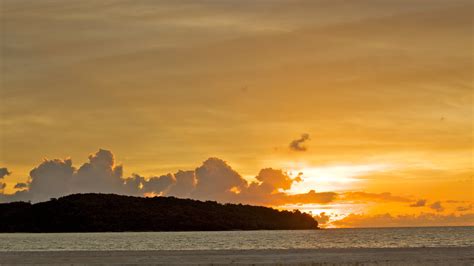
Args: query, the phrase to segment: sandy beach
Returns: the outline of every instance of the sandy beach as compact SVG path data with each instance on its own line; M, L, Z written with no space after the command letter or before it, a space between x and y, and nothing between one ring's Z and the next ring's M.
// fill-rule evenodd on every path
M254 264L265 265L397 265L474 265L474 247L455 248L414 248L368 249L364 248L352 249L319 249L297 250L232 250L186 251L43 251L21 252L0 252L0 265L19 264L53 264L57 265L86 264L149 264L172 265L222 265L229 264L250 265Z

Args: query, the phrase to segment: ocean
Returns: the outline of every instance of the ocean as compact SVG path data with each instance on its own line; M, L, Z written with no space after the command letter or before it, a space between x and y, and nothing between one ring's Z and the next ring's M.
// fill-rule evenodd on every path
M100 251L123 250L133 251L150 250L231 250L296 249L342 248L394 248L417 247L474 247L474 227L429 227L427 228L376 228L306 230L266 231L237 231L203 232L134 232L112 233L28 233L0 234L0 251Z

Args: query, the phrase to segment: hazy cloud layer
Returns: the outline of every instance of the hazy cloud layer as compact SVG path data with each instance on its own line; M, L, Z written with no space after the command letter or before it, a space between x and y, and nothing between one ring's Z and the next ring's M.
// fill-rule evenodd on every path
M453 214L447 215L424 213L417 215L401 215L395 216L388 213L387 214L375 215L351 214L344 218L343 219L331 222L332 225L339 227L385 227L428 226L456 226L469 224L470 225L474 225L474 214L467 214L457 215Z
M437 201L430 205L430 208L438 212L440 212L444 211L444 207L442 205L440 201Z
M460 212L464 212L469 211L473 209L473 205L471 204L469 205L463 206L459 206L455 209Z
M255 178L256 182L248 182L226 162L217 158L210 158L194 170L186 171L180 171L157 176L145 177L138 174L133 174L129 177L123 177L123 167L116 164L114 155L109 150L101 150L89 156L88 161L78 168L74 167L71 159L62 159L45 160L39 165L30 171L29 181L25 183L16 183L15 188L19 190L12 195L0 194L0 201L7 201L30 200L35 202L74 193L96 192L101 193L113 193L138 196L172 196L205 200L214 200L222 202L234 202L250 204L278 206L288 204L327 204L335 201L380 202L405 202L411 200L386 193L347 192L343 193L310 191L306 193L292 194L287 193L295 182L302 182L301 174L295 177L290 176L282 170L269 168L262 169ZM7 174L7 170L2 170Z
M387 192L383 193L377 193L357 192L348 192L341 195L344 200L356 202L408 202L412 201L409 198L393 195L392 194Z

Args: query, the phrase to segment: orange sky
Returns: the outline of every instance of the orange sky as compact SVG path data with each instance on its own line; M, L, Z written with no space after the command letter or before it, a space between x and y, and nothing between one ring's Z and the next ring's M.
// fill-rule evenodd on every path
M0 193L11 195L18 190L16 183L24 183L22 197L41 199L87 189L120 192L115 181L139 175L147 193L181 195L229 201L237 201L310 211L331 226L473 225L473 65L472 2L465 0L328 1L202 1L198 2L102 1L63 1L3 0L2 7L0 118L0 168L6 168L0 176ZM177 170L192 170L194 183L184 188ZM44 158L73 159L69 166L66 161L42 162ZM116 161L110 162L111 154L96 153L101 148L112 151ZM259 172L264 168L282 169L282 173L272 172ZM92 170L78 171L82 165L90 165ZM205 162L210 156L224 160ZM206 184L220 183L213 189ZM91 183L73 181L81 178ZM199 174L196 169L209 169ZM33 168L43 169L30 174Z

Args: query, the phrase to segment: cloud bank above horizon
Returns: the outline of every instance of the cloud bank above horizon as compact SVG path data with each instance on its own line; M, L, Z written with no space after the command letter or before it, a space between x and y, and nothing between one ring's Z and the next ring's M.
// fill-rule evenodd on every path
M76 193L111 193L136 196L172 196L182 198L191 198L201 200L210 200L225 203L240 203L275 207L289 205L303 206L307 204L317 204L321 205L340 204L382 203L389 204L393 203L404 204L411 208L427 207L437 213L422 213L418 215L410 215L394 216L390 214L369 216L355 213L342 217L332 217L323 212L314 216L324 226L351 227L377 226L377 221L382 221L388 226L428 225L441 224L447 222L451 225L461 225L473 222L472 205L457 207L461 215L449 214L435 214L445 211L440 200L428 205L426 200L417 200L411 197L405 197L394 195L388 192L380 193L372 193L360 191L331 192L317 192L311 187L307 193L293 194L289 193L294 183L304 182L303 172L294 177L279 169L267 168L262 169L255 177L255 181L248 182L224 160L217 158L209 158L194 170L180 170L175 173L145 177L135 173L127 177L123 177L123 166L116 164L115 155L110 151L102 149L89 156L88 161L77 168L73 166L72 159L46 159L36 167L31 170L28 181L15 184L16 193L6 194L0 189L0 202L25 201L39 202ZM0 187L5 188L4 178L12 174L7 168L0 168Z
M283 171L270 168L262 169L255 178L256 182L249 182L238 173L226 162L218 158L209 158L200 166L193 170L183 171L161 175L145 177L138 174L133 174L128 177L123 177L123 165L116 165L114 153L101 149L88 157L89 161L78 168L73 167L72 159L46 159L39 165L30 171L29 181L15 184L18 191L13 194L2 194L4 201L24 200L38 202L75 193L87 193L91 192L104 193L113 193L138 196L171 196L204 200L213 200L223 202L235 202L276 206L288 203L328 203L337 199L340 195L334 192L324 192L318 193L311 189L308 193L290 195L284 192L290 189L295 182L301 182L301 176L293 178ZM2 168L5 176L9 173L7 168Z

